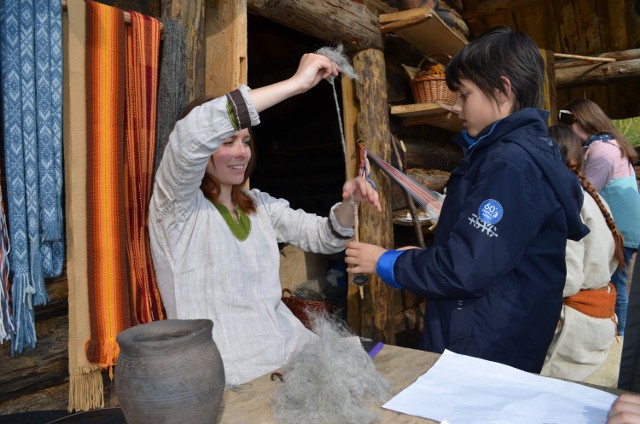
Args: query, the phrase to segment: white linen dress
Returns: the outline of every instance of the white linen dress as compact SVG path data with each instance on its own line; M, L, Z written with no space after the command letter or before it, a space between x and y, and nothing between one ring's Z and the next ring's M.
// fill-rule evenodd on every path
M541 374L576 381L583 381L599 368L605 361L616 335L616 326L612 319L591 317L564 304L562 309L560 321L545 361ZM566 250L567 276L563 296L571 296L582 290L599 289L608 285L611 276L618 265L614 255L615 248L613 236L597 204L589 194L585 193L581 216L583 221L592 231L580 241L568 241Z
M257 207L257 213L249 215L251 224L250 235L243 241L238 240L214 205L206 199L199 188L208 160L224 139L232 135L238 128L233 125L234 115L224 96L197 107L175 125L156 175L149 216L151 251L163 303L169 319L196 319L207 318L213 321L213 338L223 358L227 386L242 384L282 366L293 353L314 337L281 301L278 242L291 243L304 250L327 254L342 251L348 238L353 235L353 229L340 227L331 208L329 219L290 208L287 201L274 198L255 189L249 192ZM247 94L249 88L244 86L239 89L248 109L251 125L257 125L260 119ZM327 222L330 218L334 228L343 238L333 234ZM238 126L247 127L249 122L242 123Z

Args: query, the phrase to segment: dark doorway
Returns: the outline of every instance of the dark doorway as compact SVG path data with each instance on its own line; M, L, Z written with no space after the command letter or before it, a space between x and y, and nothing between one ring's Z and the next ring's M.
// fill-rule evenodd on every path
M293 207L323 216L327 215L330 207L341 199L341 188L345 178L345 164L340 136L340 129L333 91L331 84L324 81L308 92L289 99L261 113L261 124L253 128L256 142L257 158L257 167L251 180L251 186L277 197L287 199ZM255 88L285 79L294 74L302 54L316 51L327 43L261 17L249 14L248 25L248 81L250 87ZM339 101L341 105L340 81L336 78L335 85Z

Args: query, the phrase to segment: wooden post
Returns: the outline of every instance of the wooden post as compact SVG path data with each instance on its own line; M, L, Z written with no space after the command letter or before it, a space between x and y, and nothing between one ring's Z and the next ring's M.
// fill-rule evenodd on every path
M216 97L224 94L236 88L241 84L247 84L247 9L246 0L206 0L205 29L206 49L205 58L205 93Z
M386 83L385 60L383 52L376 49L364 49L354 55L354 68L359 78L356 82L356 96L359 107L357 118L357 128L358 138L364 142L366 148L387 162L391 159L391 152ZM365 295L360 307L360 335L395 345L395 326L393 321L394 307L394 299L398 299L399 293L386 285L377 277L371 276L365 287ZM375 244L387 248L393 248L393 233L390 203L391 181L384 172L372 165L372 176L378 187L383 212L379 213L371 206L364 206L359 209L359 241ZM358 296L357 291L349 293L349 303L354 304L353 296ZM348 320L350 325L358 321L350 314Z
M341 79L343 120L344 132L346 147L346 166L348 179L354 177L358 171L358 152L356 147L357 139L357 122L358 108L355 90L355 82L344 75ZM361 299L359 293L359 287L354 284L349 284L347 298L347 320L350 327L359 334L361 326ZM356 225L355 232L355 239L359 239L359 229ZM348 281L351 282L352 278L351 276Z
M187 103L205 94L204 73L205 68L204 31L205 0L162 0L161 7L161 18L177 19L186 29L186 96Z
M548 126L557 123L558 117L558 110L556 89L555 62L555 57L553 51L544 50L540 49L540 52L543 58L545 67L544 88L544 97L545 95L544 109L550 111L550 116Z

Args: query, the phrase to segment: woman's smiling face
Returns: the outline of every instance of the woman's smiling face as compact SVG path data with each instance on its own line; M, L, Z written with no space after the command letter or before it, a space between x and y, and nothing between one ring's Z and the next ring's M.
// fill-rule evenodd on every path
M214 153L207 164L206 171L211 176L219 183L221 187L226 186L229 188L234 185L242 184L247 167L252 154L250 144L250 134L248 129L243 129L235 133L230 137L224 140L220 147Z

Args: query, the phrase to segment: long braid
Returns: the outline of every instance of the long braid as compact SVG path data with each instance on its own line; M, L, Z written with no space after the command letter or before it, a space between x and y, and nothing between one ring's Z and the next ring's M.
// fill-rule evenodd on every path
M613 218L595 189L591 183L587 180L583 174L583 166L584 162L582 148L582 142L573 131L570 126L561 123L549 127L549 134L558 144L563 156L566 165L579 179L584 190L594 199L600 210L614 238L615 256L618 262L618 268L622 271L625 267L623 237L618 230Z
M618 262L618 268L623 271L625 267L623 237L618 230L613 218L603 203L595 188L584 176L581 172L576 169L571 170L576 174L585 190L595 201L602 213L614 239L615 249L615 256Z

